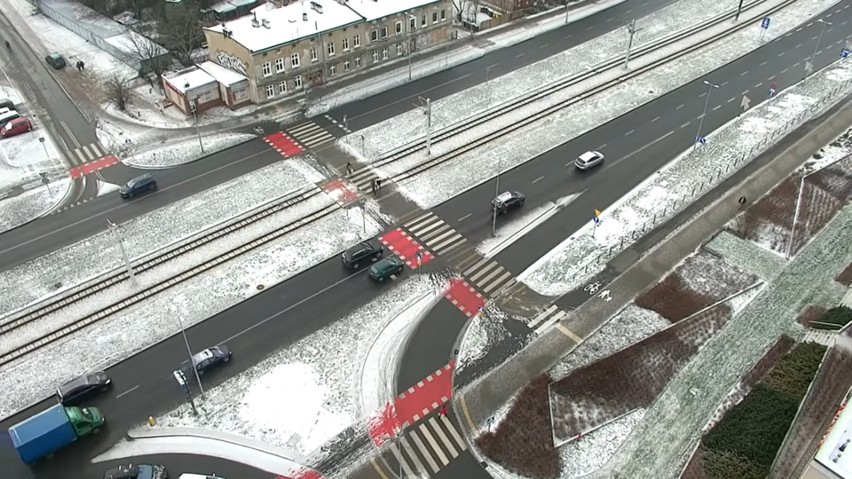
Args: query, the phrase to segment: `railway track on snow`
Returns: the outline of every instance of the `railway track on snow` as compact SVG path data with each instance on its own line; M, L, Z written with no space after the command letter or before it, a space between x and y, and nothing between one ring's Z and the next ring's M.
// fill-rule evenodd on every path
M391 181L400 182L443 164L505 136L503 130L521 128L541 120L579 102L594 96L637 76L652 70L704 47L753 24L756 20L791 5L796 0L787 0L767 11L756 13L747 11L765 0L757 0L744 3L740 21L719 35L701 41L664 58L652 62L634 70L626 71L617 78L590 89L582 93L554 104L498 130L484 135L466 144L430 159L403 172L389 176ZM603 62L585 71L556 81L506 102L493 109L453 124L432 135L432 145L455 137L472 128L479 126L551 96L599 74L611 71L623 65L623 57L617 57ZM736 13L732 10L701 22L690 28L637 48L631 55L631 60L635 60L696 34L703 30L733 19ZM369 165L372 168L379 168L396 162L424 148L426 144L425 138L416 140L391 151ZM360 170L346 176L351 178L359 176Z
M333 203L261 236L249 242L165 279L112 304L43 335L0 354L0 366L4 365L83 329L222 264L268 243L284 235L321 219L338 210L340 205ZM212 228L201 234L179 243L169 249L150 255L133 265L135 274L146 272L216 241L291 207L301 204L324 192L313 186L300 189L253 212L230 221L226 225ZM61 295L12 313L0 319L0 335L8 334L91 297L129 279L128 273L122 268L75 287Z

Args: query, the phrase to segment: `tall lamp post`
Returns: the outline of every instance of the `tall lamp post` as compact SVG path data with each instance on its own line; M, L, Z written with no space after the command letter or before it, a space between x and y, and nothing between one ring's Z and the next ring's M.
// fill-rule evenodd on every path
M204 390L202 384L199 374L192 361L192 354L191 350L183 323L179 314L177 317L189 359L189 364L194 373L198 383L201 396L203 398L204 394Z
M718 89L719 85L714 84L704 80L703 83L708 86L708 90L702 115L699 122L698 128L693 146L693 153L697 147L699 141L701 137L701 131L706 114L712 90L714 89Z
M819 35L818 36L814 51L809 62L812 67L815 63L815 57L818 51L821 41L823 35L827 26L833 24L829 22L822 19L817 19L817 22L822 23L822 27Z
M485 75L486 83L486 88L488 92L488 105L486 106L490 107L491 103L492 97L490 86L490 71L498 65L495 64L490 66L486 67Z
M417 20L415 15L408 14L408 19L406 31L406 49L408 56L408 80L411 81L412 79L412 53L410 36L411 26L411 22L414 21L416 25Z
M569 0L566 0L565 3L565 22L566 26L568 24L569 12L570 11L569 6Z
M496 177L495 191L494 200L492 200L492 208L493 212L492 217L492 237L496 236L496 222L498 211L497 205L494 202L499 194L499 189L501 172L502 168L502 159L498 159L498 173Z
M194 117L197 135L202 154L206 153L205 152L200 134L199 125L197 115L197 98L190 101L189 105ZM185 81L185 88L187 92L190 87L189 81Z

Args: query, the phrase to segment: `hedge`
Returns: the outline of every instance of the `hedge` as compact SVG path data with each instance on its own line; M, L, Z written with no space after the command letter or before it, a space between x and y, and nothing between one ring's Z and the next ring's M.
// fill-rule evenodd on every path
M852 319L852 309L845 306L838 306L828 310L815 320L818 324L811 324L811 328L818 329L837 330L849 323ZM836 325L837 327L826 326L818 323L826 323Z
M708 450L704 452L704 470L705 474L708 479L763 479L767 476L765 468L755 464L747 459L736 454L724 451L710 451Z
M820 344L810 342L799 344L789 353L781 357L778 364L769 373L763 382L767 387L790 394L798 402L804 396L825 352L826 347Z

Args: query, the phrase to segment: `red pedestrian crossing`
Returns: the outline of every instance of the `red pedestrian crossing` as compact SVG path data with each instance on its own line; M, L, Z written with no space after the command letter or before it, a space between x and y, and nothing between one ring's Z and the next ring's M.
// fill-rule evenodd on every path
M72 179L77 179L105 168L120 163L117 157L113 155L107 155L96 160L74 167L69 170L69 174Z
M283 132L277 132L264 136L263 138L270 146L281 154L286 157L294 156L304 151L304 147L299 143L293 139L287 134Z
M478 313L485 303L485 298L465 281L459 278L453 278L450 283L450 286L444 296L450 301L463 313L469 318Z
M406 232L399 227L379 237L379 240L390 250L406 263L410 268L414 269L418 268L418 251L420 254L420 265L425 265L433 258L432 254L427 251Z
M336 178L322 184L321 188L343 207L357 200L358 198L358 191L356 187L346 180L342 178Z
M386 438L393 437L406 426L417 422L424 417L447 403L452 393L452 376L454 369L454 363L452 361L409 388L384 406L375 416L368 421L368 431L372 440L377 447L382 445Z

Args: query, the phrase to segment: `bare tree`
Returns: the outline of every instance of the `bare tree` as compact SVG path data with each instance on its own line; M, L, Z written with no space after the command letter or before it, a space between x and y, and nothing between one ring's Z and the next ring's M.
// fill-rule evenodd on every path
M153 72L159 79L168 66L169 62L167 50L140 33L133 29L129 29L124 36L128 52L131 58L139 64L140 75L149 72Z
M190 57L191 52L205 41L201 27L200 18L200 11L206 4L199 0L188 0L177 4L164 4L157 17L157 30L159 37L163 43L175 56L178 61L185 66L189 66L193 63Z
M113 74L107 78L104 84L105 93L107 101L115 106L122 112L126 111L130 95L130 89L128 80L118 74Z

